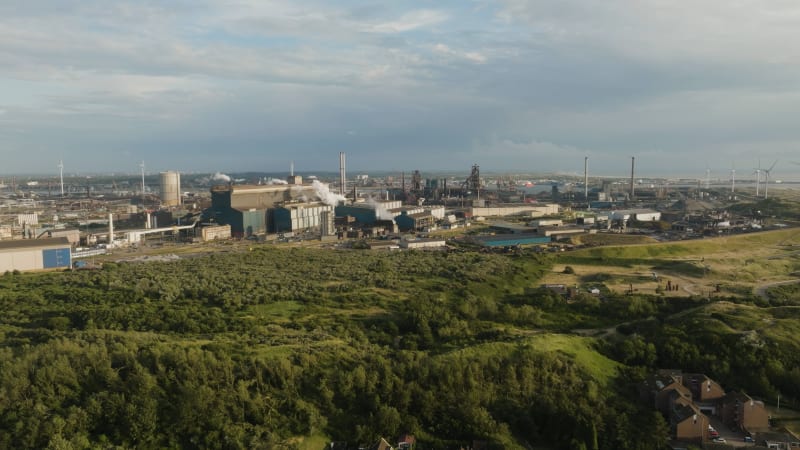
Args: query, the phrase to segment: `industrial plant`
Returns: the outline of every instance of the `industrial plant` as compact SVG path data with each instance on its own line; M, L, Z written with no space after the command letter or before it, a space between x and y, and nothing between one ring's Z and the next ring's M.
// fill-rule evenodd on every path
M726 209L739 198L765 199L778 185L768 177L774 167L756 171L755 189L742 179L738 190L732 169L729 180L710 180L707 170L705 180L637 178L635 157L630 158L630 177L589 177L589 157L584 158L584 176L549 177L482 173L477 163L461 174L425 174L420 170L373 176L361 173L348 179L345 152L339 152L339 174L324 177L295 175L293 162L287 176L257 172L234 177L223 174L185 174L172 170L148 175L142 161L139 174L65 178L63 161L58 163L58 177L12 177L9 184L0 179L0 271L61 269L81 265L89 258L113 251L135 251L151 246L233 240L279 243L299 240L346 245L354 240L367 240L373 248L429 248L431 243L408 244L426 233L445 232L465 234L478 223L484 231L468 235L463 241L486 247L532 245L566 241L579 234L646 232L658 231L664 239L679 239L760 229L764 224L756 211L746 214Z

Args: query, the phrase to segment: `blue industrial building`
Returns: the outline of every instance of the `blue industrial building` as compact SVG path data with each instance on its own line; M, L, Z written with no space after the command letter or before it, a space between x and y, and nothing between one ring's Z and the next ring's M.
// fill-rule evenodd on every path
M68 268L71 267L71 245L66 237L57 238L17 240L0 242L0 272L17 270L21 271Z
M366 204L361 204L359 205L339 205L335 207L335 215L338 217L350 216L355 218L358 223L364 225L373 225L378 219L378 213L375 208L376 207Z

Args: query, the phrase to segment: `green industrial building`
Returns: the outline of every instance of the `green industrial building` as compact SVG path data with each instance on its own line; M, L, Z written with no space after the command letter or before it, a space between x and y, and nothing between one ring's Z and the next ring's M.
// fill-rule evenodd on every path
M229 185L215 185L211 189L212 205L204 213L204 219L231 227L231 236L239 238L261 235L278 230L285 231L296 231L298 226L310 224L319 226L320 218L315 219L308 216L309 212L318 211L317 203L307 203L307 199L314 199L318 198L315 186L300 184L255 185ZM305 205L311 207L309 211L304 210ZM276 217L275 212L285 210L289 213L278 212ZM278 226L271 221L279 220ZM289 230L285 228L296 228ZM328 206L328 210L333 208Z

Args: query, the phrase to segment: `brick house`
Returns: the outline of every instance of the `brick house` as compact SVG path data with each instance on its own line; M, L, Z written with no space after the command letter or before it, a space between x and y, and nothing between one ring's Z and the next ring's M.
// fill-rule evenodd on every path
M735 392L727 394L722 400L720 415L724 423L728 426L751 433L761 432L769 430L769 414L763 402L754 400L746 394Z
M686 405L682 399L676 403L670 416L670 424L671 430L676 439L682 441L687 441L700 442L704 440L708 432L709 421L707 416L702 413L697 407L690 403Z

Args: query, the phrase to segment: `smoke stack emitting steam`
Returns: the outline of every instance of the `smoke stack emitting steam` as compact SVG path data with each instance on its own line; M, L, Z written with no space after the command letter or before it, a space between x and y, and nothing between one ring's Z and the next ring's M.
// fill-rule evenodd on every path
M313 180L312 186L316 194L320 201L326 204L331 206L335 206L346 201L346 199L344 195L337 194L330 191L328 185L317 180Z
M392 220L395 218L392 214L383 204L371 197L366 198L366 203L374 208L376 215L377 219L382 220Z
M210 178L214 181L222 181L226 183L227 183L231 182L231 178L227 175L223 173L219 172L217 172Z

